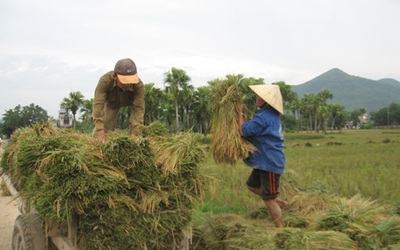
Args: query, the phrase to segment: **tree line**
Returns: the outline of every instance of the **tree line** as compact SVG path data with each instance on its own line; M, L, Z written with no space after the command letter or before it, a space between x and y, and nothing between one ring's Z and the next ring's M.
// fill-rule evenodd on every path
M210 99L213 93L210 93L210 86L226 79L234 80L245 97L243 101L246 107L255 112L255 95L248 86L265 83L262 78L245 77L241 75L228 75L224 78L215 79L208 82L208 86L195 87L190 84L191 78L183 69L173 68L169 71L164 73L164 88L157 88L154 83L145 83L145 113L144 120L145 126L157 120L164 122L171 133L190 130L204 134L208 134L211 114ZM362 108L350 112L346 111L343 105L336 103L331 104L327 103L333 98L332 93L326 89L316 94L312 93L306 94L301 98L293 91L292 87L283 81L271 83L279 86L282 94L285 114L282 118L285 131L307 131L326 132L330 130L339 130L346 126L351 121L355 125L360 122L358 117L367 111ZM49 117L46 110L34 104L23 107L19 105L13 109L7 110L3 115L3 122L0 126L2 134L8 136L17 128L28 126L34 123L45 122L52 118L55 123L54 118ZM74 128L86 132L91 132L94 126L92 120L93 98L88 100L78 91L71 93L61 101L60 108L72 113L74 120ZM376 112L371 114L374 125L379 126L400 124L400 105L394 103ZM130 106L121 109L118 115L117 128L124 129L129 127Z

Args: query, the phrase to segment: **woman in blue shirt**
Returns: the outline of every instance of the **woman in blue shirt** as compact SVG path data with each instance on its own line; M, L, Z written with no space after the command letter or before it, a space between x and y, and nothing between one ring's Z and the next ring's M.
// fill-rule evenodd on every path
M281 93L278 85L271 85L262 84L248 86L257 94L256 105L258 109L251 120L244 122L243 113L243 104L238 104L237 108L239 120L239 131L240 135L252 143L257 149L254 153L250 153L249 157L244 160L247 165L253 168L247 182L248 188L254 193L260 196L264 201L274 222L277 227L284 227L281 208L288 203L278 199L279 191L279 184L280 176L283 174L286 163L284 151L284 140L280 115L283 114L283 109Z

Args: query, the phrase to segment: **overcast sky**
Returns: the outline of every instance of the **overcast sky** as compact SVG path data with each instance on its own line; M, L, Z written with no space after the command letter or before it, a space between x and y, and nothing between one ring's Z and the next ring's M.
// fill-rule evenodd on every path
M264 78L265 83L284 81L291 86L301 84L333 68L338 68L349 74L376 80L384 78L400 79L400 1L396 0L225 0L121 0L117 1L99 0L0 0L0 115L17 106L38 105L47 111L50 116L57 117L61 101L73 91L79 91L88 99L93 98L94 90L100 76L113 68L118 59L129 57L137 64L139 75L144 83L154 82L158 88L163 88L163 74L174 67L185 70L192 80L191 84L196 87L207 85L207 81L224 77L228 74L242 74L246 77Z

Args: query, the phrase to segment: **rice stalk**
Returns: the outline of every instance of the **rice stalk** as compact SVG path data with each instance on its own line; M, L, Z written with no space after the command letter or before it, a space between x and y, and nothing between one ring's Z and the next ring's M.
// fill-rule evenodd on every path
M347 234L352 235L362 249L379 249L387 246L393 244L400 243L400 218L396 216L391 216L380 221L379 223L373 224L361 222L355 222L351 223L351 225L346 231Z
M326 215L318 221L318 229L325 230L334 230L345 233L352 239L357 242L362 249L374 249L387 246L389 244L397 243L399 240L399 228L400 222L398 216L390 217L388 210L383 206L379 205L376 201L372 201L368 199L363 199L359 194L349 199L343 198L337 199L329 209Z
M169 247L180 240L182 229L190 225L192 208L203 193L203 179L198 174L198 165L205 157L204 148L197 143L192 133L183 134L171 137L162 137L160 133L146 137L140 135L132 139L125 130L109 134L107 142L99 145L91 137L72 130L59 130L45 125L17 130L16 137L6 150L7 158L3 158L2 165L6 165L7 173L11 172L18 182L20 194L31 200L34 207L45 220L66 226L72 217L78 216L78 249L160 249ZM156 157L154 147L164 154L161 158ZM170 155L178 154L178 158L168 163ZM168 161L163 169L163 160Z
M191 132L186 132L162 139L153 140L151 145L154 151L156 164L161 164L162 170L165 174L170 173L176 173L178 166L189 166L204 161L206 153L204 147L200 145Z
M345 234L340 232L330 231L313 231L301 229L291 228L284 228L276 233L274 237L277 250L278 249L283 249L287 250L298 249L321 250L330 249L339 250L343 250L358 249L356 244Z
M362 222L373 223L380 221L383 217L386 212L385 208L379 205L376 201L372 201L368 199L364 199L359 195L354 195L351 199L343 198L339 198L333 201L326 217L321 219L319 223L320 225L320 229L331 229L339 231L343 231L349 228L350 223L358 221Z
M328 209L330 201L333 197L332 194L323 194L316 192L308 192L300 191L295 195L291 196L288 200L289 204L286 208L288 212L296 212L301 214L305 216L309 216L314 214L319 211L324 211Z
M228 75L225 80L220 79L210 83L211 87L211 101L212 107L211 111L212 115L211 119L212 147L213 156L216 163L225 163L233 165L240 159L243 159L247 157L249 152L254 152L256 147L240 136L239 131L238 116L236 108L238 103L242 102L243 96L239 88L239 79L233 75Z

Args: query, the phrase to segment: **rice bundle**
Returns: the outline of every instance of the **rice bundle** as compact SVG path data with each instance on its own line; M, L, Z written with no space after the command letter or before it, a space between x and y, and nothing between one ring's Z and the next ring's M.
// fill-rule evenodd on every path
M329 203L332 198L333 194L326 194L317 192L313 192L307 191L308 192L299 191L299 193L293 196L289 200L289 205L287 209L288 212L298 212L305 216L311 216L319 211L327 209Z
M290 228L275 228L272 224L268 226L268 220L248 220L234 214L222 214L215 216L209 216L207 220L195 226L193 240L193 249L250 249L286 249L290 250L295 249L312 249L316 250L329 249L345 250L352 249L358 249L356 243L348 237L345 233L333 231L317 231L308 229Z
M275 236L276 249L285 249L289 250L296 249L322 250L326 249L345 250L358 249L354 241L353 241L345 234L340 232L330 231L313 231L301 229L293 228L285 228L278 232Z
M320 219L318 229L327 230L334 230L345 233L352 239L357 242L358 246L363 249L379 249L388 245L398 243L400 239L400 217L391 215L389 210L375 201L364 199L358 194L350 199L341 198L336 200L329 209L327 215Z
M254 152L255 148L253 145L239 135L238 115L236 108L238 103L242 102L243 95L239 89L238 77L228 74L227 79L210 82L211 88L211 100L212 114L211 121L212 143L212 149L214 160L218 163L222 163L235 164L239 159L243 159L247 157L249 152Z
M272 235L265 229L265 226L255 226L252 222L234 214L222 214L220 215L207 217L207 220L203 222L203 224L196 225L194 229L195 230L193 238L193 249L208 249L212 250L229 249L271 249L274 244Z
M7 152L2 160L2 165L17 183L21 196L32 201L33 206L45 220L64 225L74 216L78 216L78 249L161 249L176 245L182 238L181 231L190 225L192 208L202 193L202 181L197 172L198 163L204 159L204 150L195 142L191 133L187 133L168 138L149 132L147 137L139 136L133 139L122 132L109 133L109 141L99 145L90 137L72 130L59 130L46 124L17 130L15 140L6 148ZM173 167L165 169L163 160L174 157L178 152L180 156L173 161ZM163 152L163 158L156 156L154 152Z
M147 126L144 126L140 132L143 137L152 136L152 137L157 136L167 136L168 134L168 130L161 121L157 120Z

